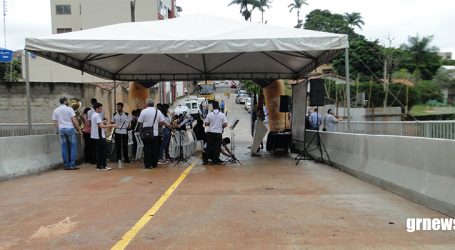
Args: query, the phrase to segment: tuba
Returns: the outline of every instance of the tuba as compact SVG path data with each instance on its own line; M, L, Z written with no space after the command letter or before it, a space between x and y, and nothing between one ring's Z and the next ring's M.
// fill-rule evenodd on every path
M79 126L80 127L82 128L84 124L82 117L81 109L82 105L80 100L77 98L72 98L68 101L68 105L74 110L76 114L76 118L78 122Z

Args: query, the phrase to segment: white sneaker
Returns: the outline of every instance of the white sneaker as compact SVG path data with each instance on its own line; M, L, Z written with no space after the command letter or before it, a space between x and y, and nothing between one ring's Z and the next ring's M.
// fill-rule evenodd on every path
M109 171L107 170L112 170L112 168L108 167L106 167L101 170Z

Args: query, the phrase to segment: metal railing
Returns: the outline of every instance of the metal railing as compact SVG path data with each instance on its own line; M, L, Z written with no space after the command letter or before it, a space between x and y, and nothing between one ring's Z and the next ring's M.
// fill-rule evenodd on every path
M28 124L26 123L0 123L0 137L20 136L24 136L29 135ZM32 135L36 135L55 134L57 133L57 131L53 124L54 123L33 123L32 126Z
M350 121L351 129L348 131L347 121L338 122L337 127L338 132L365 134L393 135L421 137L436 138L455 140L455 120L446 120L442 121Z

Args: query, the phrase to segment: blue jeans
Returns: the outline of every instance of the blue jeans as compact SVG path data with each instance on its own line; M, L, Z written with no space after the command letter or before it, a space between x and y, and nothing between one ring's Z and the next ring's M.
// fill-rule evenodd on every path
M75 130L74 128L60 128L59 131L61 145L62 155L64 166L66 168L72 168L76 166L77 150L77 139L76 135Z
M160 148L159 155L159 159L165 159L168 155L169 157L169 147L171 136L171 129L168 128L164 128L163 131L163 139ZM166 153L166 155L162 155L165 153Z

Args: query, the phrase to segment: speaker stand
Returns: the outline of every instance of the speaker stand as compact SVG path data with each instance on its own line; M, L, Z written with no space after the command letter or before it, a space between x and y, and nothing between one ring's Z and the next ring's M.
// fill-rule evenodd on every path
M327 151L324 143L320 135L319 129L319 125L316 131L316 134L312 136L307 145L304 145L304 149L303 153L298 155L295 159L296 160L297 160L296 164L297 166L301 159L302 160L306 160L306 156L307 156L314 160L319 162L324 163L323 152L326 155L329 163L329 165L333 166L333 164ZM320 154L320 158L316 159L309 154L310 152L316 150L318 150ZM316 147L311 149L309 148L311 144L316 137ZM316 112L317 118L316 120L318 125L319 121L319 115L318 110L319 112L319 106L317 106L317 110ZM305 136L306 134L306 127L304 130Z

